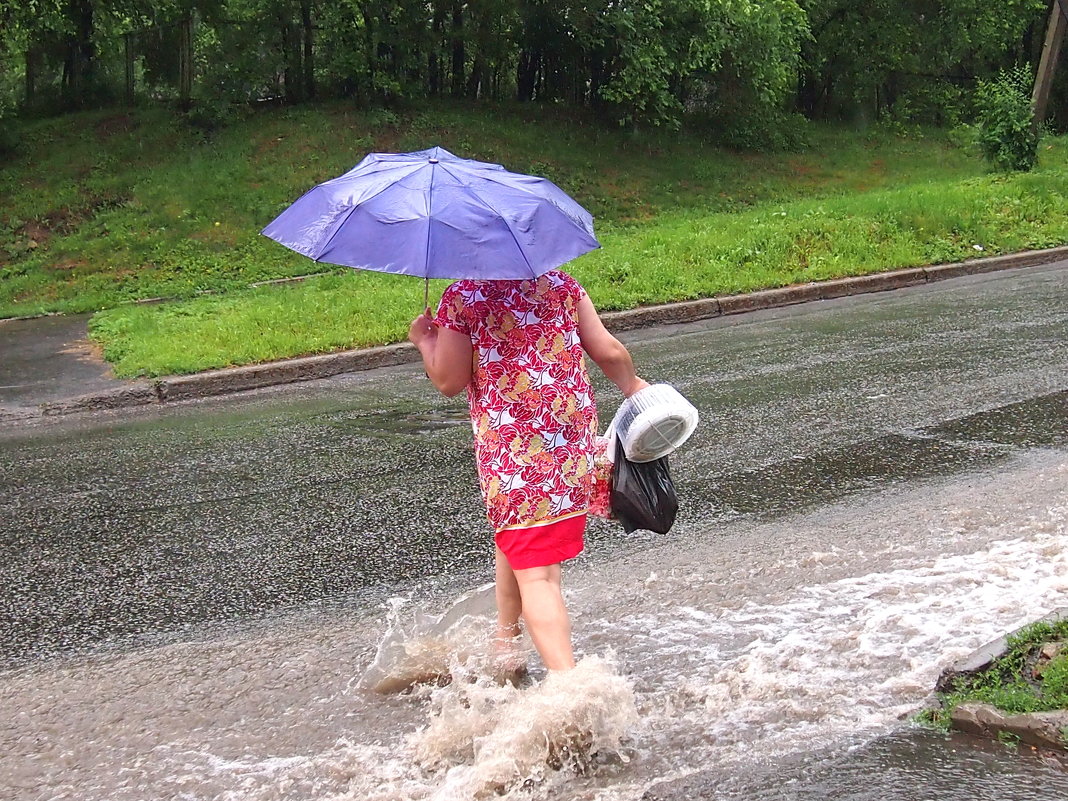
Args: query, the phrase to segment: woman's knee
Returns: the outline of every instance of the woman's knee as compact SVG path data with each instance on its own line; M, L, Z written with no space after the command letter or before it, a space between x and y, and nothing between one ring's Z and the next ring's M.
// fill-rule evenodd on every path
M560 565L553 565L517 570L513 571L520 588L526 586L534 586L543 583L545 583L559 587L560 583Z

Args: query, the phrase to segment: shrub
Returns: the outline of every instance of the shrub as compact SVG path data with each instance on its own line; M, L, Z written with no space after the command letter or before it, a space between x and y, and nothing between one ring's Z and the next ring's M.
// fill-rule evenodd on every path
M996 167L1003 170L1030 171L1036 163L1039 134L1033 123L1033 112L1029 96L1030 70L1023 65L1008 71L1001 71L996 79L989 81L979 81L975 97L977 113L978 142L986 158Z
M18 133L12 120L0 117L0 159L8 159L15 155L19 148L20 144L20 138Z
M184 123L205 138L209 138L221 130L235 123L248 114L248 106L224 99L197 100L182 116Z

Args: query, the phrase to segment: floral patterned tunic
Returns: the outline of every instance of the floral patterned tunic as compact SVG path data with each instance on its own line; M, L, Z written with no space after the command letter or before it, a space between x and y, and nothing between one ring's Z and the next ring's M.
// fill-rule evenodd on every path
M576 280L561 271L552 271L534 280L455 281L444 293L436 317L437 324L469 336L473 345L473 375L468 391L478 473L489 519L496 531L545 525L587 512L593 481L597 415L578 332L577 305L585 293Z

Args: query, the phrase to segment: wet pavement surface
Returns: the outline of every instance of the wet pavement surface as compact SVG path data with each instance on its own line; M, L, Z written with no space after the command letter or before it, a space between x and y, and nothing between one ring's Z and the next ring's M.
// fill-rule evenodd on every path
M37 422L0 433L0 501L6 516L0 547L0 666L11 666L76 651L193 636L200 624L252 619L281 610L333 605L364 608L423 581L458 587L490 576L489 537L477 494L464 401L440 399L417 368L404 366L196 404ZM1055 267L962 279L888 294L831 301L644 332L626 338L645 376L673 383L700 408L704 424L672 462L681 503L676 538L744 516L766 518L798 512L863 490L997 464L1020 448L1065 447L1068 432L1068 272ZM596 561L644 547L643 534L623 538L613 525L596 522L583 560ZM602 418L607 419L620 399L600 382Z
M5 409L13 412L36 407L42 403L66 399L94 392L106 391L130 383L114 378L109 367L92 349L87 340L86 326L89 315L69 315L20 320L0 320L0 415Z
M1063 784L1067 760L1052 754L1020 753L1003 745L955 734L948 735L927 731L909 731L885 736L845 754L815 754L773 765L756 765L742 780L699 771L683 780L655 785L642 796L642 801L675 801L682 798L697 801L721 801L743 797L751 801L884 801L923 801L956 797L963 786L969 788L971 798L1012 801L1044 801L1056 796Z
M417 367L392 368L226 399L0 426L0 708L14 712L0 720L0 797L14 801L188 799L192 801L422 801L496 796L541 801L671 801L687 799L1034 801L1068 795L1068 772L1054 760L920 731L906 722L924 702L944 665L1061 604L1068 590L1068 272L1046 267L642 332L626 338L646 377L674 382L702 411L703 425L672 461L682 508L670 535L626 534L601 521L590 530L585 553L566 568L565 586L574 626L583 684L550 685L534 662L534 684L521 691L477 678L388 699L363 691L357 681L383 643L383 626L413 626L442 612L451 598L491 577L491 541L477 495L464 403L436 397ZM636 714L620 747L596 753L589 770L546 770L545 749L555 717L516 727L547 709L570 725L572 702L608 721L624 716L629 685ZM431 632L401 639L405 652L454 654L478 642L470 632L452 645ZM603 419L620 398L598 383Z

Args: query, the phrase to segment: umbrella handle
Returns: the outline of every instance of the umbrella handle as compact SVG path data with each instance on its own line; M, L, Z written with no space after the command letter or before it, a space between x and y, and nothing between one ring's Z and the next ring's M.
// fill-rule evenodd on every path
M423 308L425 309L429 308L429 277L425 277L424 282L424 297Z

